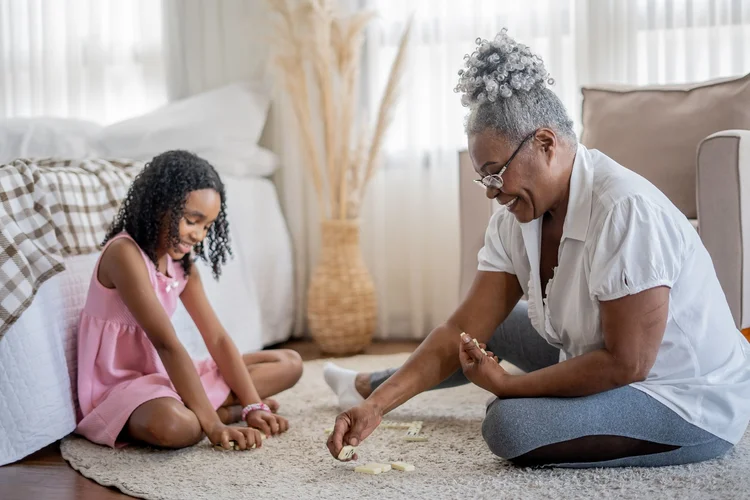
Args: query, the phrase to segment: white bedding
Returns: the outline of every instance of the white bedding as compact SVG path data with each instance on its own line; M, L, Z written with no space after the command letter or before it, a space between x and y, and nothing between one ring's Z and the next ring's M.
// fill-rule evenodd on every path
M84 303L97 254L67 259L67 270L44 284L30 307L0 342L0 466L18 460L72 432L76 426L75 385L75 331L79 311ZM294 315L291 244L273 183L263 178L231 178L224 176L227 189L230 229L235 257L226 266L219 282L213 280L209 268L199 264L207 294L219 317L241 351L253 351L289 338ZM176 329L191 355L199 358L207 355L200 336L184 308L179 307L173 319Z

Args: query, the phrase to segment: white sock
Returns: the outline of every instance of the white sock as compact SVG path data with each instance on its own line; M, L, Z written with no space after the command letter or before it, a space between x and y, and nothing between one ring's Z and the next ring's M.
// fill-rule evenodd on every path
M364 401L364 399L355 387L355 379L358 372L340 367L330 362L325 365L323 373L325 381L337 396L339 401L339 406L342 410L346 410Z

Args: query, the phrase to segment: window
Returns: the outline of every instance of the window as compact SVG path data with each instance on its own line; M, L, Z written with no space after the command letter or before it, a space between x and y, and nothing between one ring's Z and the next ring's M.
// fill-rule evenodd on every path
M161 2L153 0L59 0L52 2L28 2L24 0L0 0L0 117L53 116L85 119L107 124L146 112L166 101L166 87L162 46Z

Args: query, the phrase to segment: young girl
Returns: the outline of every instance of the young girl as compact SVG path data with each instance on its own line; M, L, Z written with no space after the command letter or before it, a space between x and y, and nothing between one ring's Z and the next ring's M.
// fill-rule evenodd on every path
M214 168L206 161L186 151L169 151L154 158L135 179L104 242L104 249L94 272L78 331L78 395L82 414L76 432L94 442L114 447L134 440L165 448L183 448L199 442L205 434L211 442L229 449L232 440L243 450L262 444L261 431L269 437L287 431L289 422L275 413L279 405L268 397L293 386L302 374L302 362L296 352L284 350L259 352L241 355L221 324L206 297L198 270L193 264L194 256L209 262L217 279L230 251L224 187ZM180 298L204 339L211 359L194 362L178 339L170 319ZM228 427L243 418L248 427Z

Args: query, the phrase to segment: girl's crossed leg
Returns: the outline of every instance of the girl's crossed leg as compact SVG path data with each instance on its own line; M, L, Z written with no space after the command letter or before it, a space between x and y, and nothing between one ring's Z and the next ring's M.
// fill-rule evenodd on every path
M155 446L167 448L181 448L194 445L200 441L204 435L197 416L180 401L170 397L163 397L148 401L134 410L121 434L123 440L140 441ZM278 403L268 398L294 386L302 375L302 360L297 352L290 350L273 350L243 354L243 360L260 396L274 412L278 409ZM237 422L241 419L241 406L235 395L231 392L221 407L217 409L217 413L222 422L226 424Z

